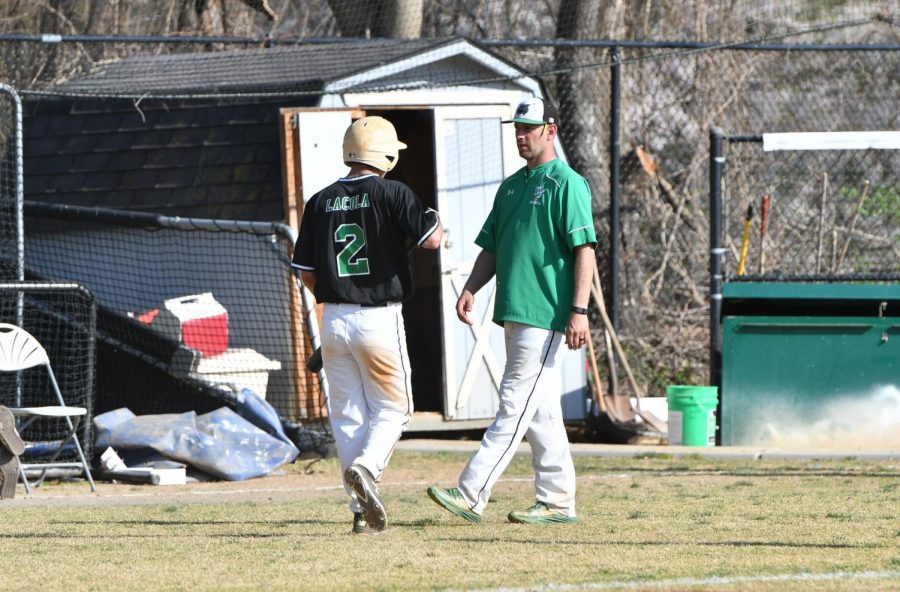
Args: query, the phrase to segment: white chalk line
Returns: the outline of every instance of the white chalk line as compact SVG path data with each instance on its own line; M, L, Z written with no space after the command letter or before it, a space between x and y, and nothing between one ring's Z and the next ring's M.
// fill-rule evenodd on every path
M101 499L132 498L151 498L171 495L200 496L263 494L316 492L331 491L344 491L342 484L302 487L221 489L201 491L178 491L176 486L155 486L151 491L107 494L94 494ZM407 488L412 486L425 487L435 484L428 481L415 481L413 482L389 482L380 484L381 489ZM576 477L581 481L588 481L630 478L634 475L622 474L612 474L608 475L588 475ZM499 482L515 483L520 482L533 482L533 477L500 478ZM38 499L72 499L73 495L40 495Z
M191 491L191 495L203 495L261 493L288 492L321 491L343 490L343 485L332 485L334 486L295 487L264 489L221 490L201 491ZM410 482L391 482L379 484L379 489L383 489L418 487L426 487L434 484L434 482L426 481L414 481ZM632 477L632 475L622 474L614 474L610 475L589 475L576 477L584 481L595 480L623 479ZM514 483L519 482L534 482L534 476L529 477L522 477L500 478L498 482Z
M470 590L467 592L560 592L588 590L647 589L677 587L717 587L743 584L815 581L864 580L900 578L900 571L860 572L802 573L774 575L744 576L715 576L707 578L684 578L652 581L636 580L601 582L592 582L580 584L547 584L517 588L506 587Z

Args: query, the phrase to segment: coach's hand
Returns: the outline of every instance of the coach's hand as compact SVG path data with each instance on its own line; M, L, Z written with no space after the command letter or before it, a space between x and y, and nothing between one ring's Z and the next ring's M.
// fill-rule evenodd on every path
M566 343L570 350L575 350L579 349L586 344L589 337L589 327L587 315L573 312L570 316L566 329Z
M473 323L468 316L468 313L472 311L474 304L474 295L468 289L464 289L459 298L456 305L456 312L459 320L468 325L473 325Z

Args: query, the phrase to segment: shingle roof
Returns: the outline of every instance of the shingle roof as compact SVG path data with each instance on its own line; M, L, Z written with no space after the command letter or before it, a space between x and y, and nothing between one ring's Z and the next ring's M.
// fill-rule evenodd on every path
M190 217L275 221L283 218L278 109L285 101L251 101L234 104L219 102L148 101L138 110L130 99L46 99L25 101L24 126L24 187L25 199L77 205L136 210ZM290 106L306 106L314 104L309 97L291 101Z
M55 90L96 94L108 93L157 94L214 93L242 91L321 91L325 83L451 43L454 39L376 39L289 47L153 56L137 56L96 67L90 74L57 86Z

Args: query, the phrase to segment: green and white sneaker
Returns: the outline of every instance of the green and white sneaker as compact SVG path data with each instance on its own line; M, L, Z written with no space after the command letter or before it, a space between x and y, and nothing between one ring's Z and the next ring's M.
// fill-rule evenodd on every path
M508 514L508 520L513 523L536 524L559 523L577 523L581 521L575 516L570 516L553 509L543 502L538 501L527 509L523 511L513 511Z
M435 503L454 514L468 521L477 523L482 520L482 516L471 509L457 488L451 488L445 489L432 486L427 489L427 494Z

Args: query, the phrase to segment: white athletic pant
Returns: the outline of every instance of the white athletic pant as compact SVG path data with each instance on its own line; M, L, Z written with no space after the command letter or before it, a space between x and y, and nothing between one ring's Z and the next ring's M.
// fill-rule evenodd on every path
M366 468L376 480L380 479L395 446L409 422L413 412L410 366L401 303L369 308L351 304L326 304L324 308L321 350L324 370L329 384L328 410L342 471L354 463ZM352 491L345 487L351 498L350 509L356 513L360 509Z
M504 326L507 361L499 392L500 404L495 419L486 431L479 447L460 475L458 488L473 510L481 515L487 505L494 485L508 465L523 437L527 438L532 450L532 464L535 474L536 499L570 516L575 516L575 472L563 419L560 393L553 377L556 357L561 344L564 340L564 334L523 324L506 322Z

